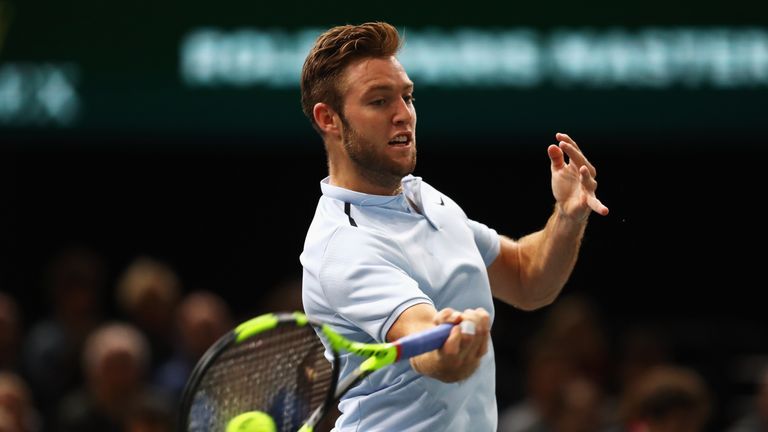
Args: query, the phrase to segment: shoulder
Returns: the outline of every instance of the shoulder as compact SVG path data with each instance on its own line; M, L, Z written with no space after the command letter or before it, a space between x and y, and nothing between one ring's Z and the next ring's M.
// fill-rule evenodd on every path
M349 226L338 226L329 237L323 254L326 260L336 260L340 259L345 262L363 264L402 255L403 251L398 242L385 234L374 230Z
M304 249L306 251L321 245L323 250L330 239L334 236L337 231L348 227L353 228L353 223L345 212L345 203L341 201L327 198L321 197L312 220L306 234Z
M367 227L359 227L350 223L325 221L327 222L314 224L306 238L301 260L305 267L313 268L322 279L329 277L335 278L354 270L367 267L384 265L407 266L407 261L404 252L400 244L390 236Z

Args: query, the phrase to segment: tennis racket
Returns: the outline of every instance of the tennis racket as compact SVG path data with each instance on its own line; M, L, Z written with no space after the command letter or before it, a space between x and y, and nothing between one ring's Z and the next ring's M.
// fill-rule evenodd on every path
M369 344L350 341L331 329L328 325L310 320L301 312L265 314L244 322L222 337L208 349L195 366L186 384L181 400L178 430L184 432L312 432L315 427L346 392L368 374L394 363L441 347L449 335L453 324L442 324L426 331L410 335L391 343ZM339 356L342 350L366 358L356 370L338 382ZM333 354L333 361L329 362L324 355L325 348L318 335L328 343Z

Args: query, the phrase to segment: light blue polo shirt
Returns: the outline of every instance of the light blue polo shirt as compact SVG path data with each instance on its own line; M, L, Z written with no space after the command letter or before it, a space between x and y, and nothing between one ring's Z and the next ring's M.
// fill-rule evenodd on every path
M395 196L369 195L330 185L327 178L321 182L322 193L300 257L303 268L303 304L307 316L329 324L344 337L361 342L383 342L392 324L405 309L418 303L430 303L438 310L448 307L461 311L468 308L484 307L493 319L494 310L487 269L499 253L500 241L496 231L480 223L470 220L455 202L417 177L410 175L402 179L403 193ZM372 374L348 392L338 406L342 414L336 424L337 431L495 431L497 422L495 391L495 367L493 347L489 342L489 349L477 371L466 380L456 383L444 383L414 372L406 360ZM340 374L343 378L361 363L360 357L347 354L342 357Z

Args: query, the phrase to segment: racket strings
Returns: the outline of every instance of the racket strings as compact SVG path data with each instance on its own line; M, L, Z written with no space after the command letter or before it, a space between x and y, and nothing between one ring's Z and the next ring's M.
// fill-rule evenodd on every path
M237 344L232 344L220 354L203 376L194 396L190 414L189 431L223 431L231 418L243 412L257 410L268 413L275 421L280 431L296 431L313 410L324 403L327 393L331 387L333 375L330 363L325 359L323 346L311 326L282 325Z

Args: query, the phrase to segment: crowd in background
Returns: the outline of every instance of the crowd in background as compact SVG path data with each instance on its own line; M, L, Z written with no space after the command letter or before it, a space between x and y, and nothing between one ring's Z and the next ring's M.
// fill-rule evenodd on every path
M175 267L150 256L137 256L114 278L109 277L100 254L85 248L71 248L51 257L41 274L42 289L33 296L50 308L30 322L16 294L0 289L0 432L89 431L157 432L174 431L176 407L187 378L198 359L212 343L245 316L238 316L220 292L186 289ZM518 359L499 359L499 382L509 379L510 386L517 386L514 398L499 396L499 432L701 432L710 430L717 399L707 377L691 366L678 362L662 334L644 327L621 334L619 347L606 338L606 329L589 298L573 293L562 297L543 310L544 318L521 343ZM768 432L768 371L755 375L752 398L738 415L729 420L728 432ZM296 281L272 289L247 311L251 315L271 311L301 309L300 284ZM497 320L493 337L504 333L504 320ZM522 378L518 383L506 372L515 366Z

